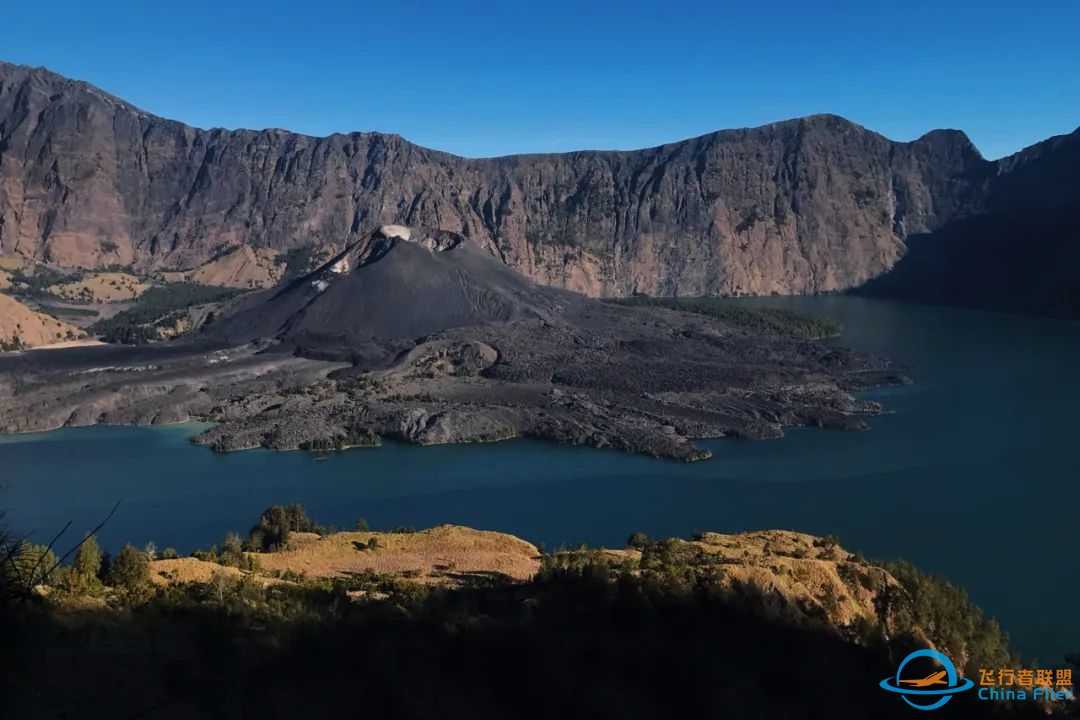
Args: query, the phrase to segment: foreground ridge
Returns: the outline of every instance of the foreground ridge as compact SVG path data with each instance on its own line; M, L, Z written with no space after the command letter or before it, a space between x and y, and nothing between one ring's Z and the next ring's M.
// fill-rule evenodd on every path
M195 558L148 559L147 552L125 546L105 572L92 548L37 590L48 601L41 611L27 613L0 606L0 621L17 618L15 688L0 700L13 713L34 710L37 717L59 717L79 706L80 717L114 717L153 709L170 717L240 717L250 713L305 709L326 716L363 700L369 708L403 717L424 717L437 706L445 717L545 717L572 698L579 707L600 712L618 687L628 717L656 717L678 697L679 707L722 712L725 717L812 717L843 689L844 701L830 711L830 717L901 717L906 708L876 686L896 670L896 660L916 648L938 648L955 657L959 669L1011 664L1002 635L958 589L903 565L878 566L846 551L833 538L774 531L653 540L634 532L626 548L541 550L516 537L455 526L416 530L333 532L314 527L298 505L268 508L245 542L235 535ZM1033 714L960 696L954 701L965 717L1033 717L1052 708L1033 704ZM776 683L793 656L816 659L800 669L799 692L777 692ZM121 694L112 690L120 667L131 684ZM520 700L539 684L545 689L524 706ZM229 678L225 693L209 677ZM66 672L73 661L82 664L82 673ZM26 652L31 641L47 652Z

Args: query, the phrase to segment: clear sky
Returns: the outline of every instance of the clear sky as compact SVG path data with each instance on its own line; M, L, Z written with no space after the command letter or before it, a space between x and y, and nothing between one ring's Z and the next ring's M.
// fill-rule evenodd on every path
M949 0L890 2L871 0L743 0L739 2L540 0L380 0L235 1L11 0L2 4L0 60L46 67L95 84L149 111L202 127L280 127L315 135L361 130L396 132L419 144L470 156L596 148L639 148L710 132L823 112L840 114L897 140L910 140L937 126L964 129L986 156L994 158L1080 125L1080 0Z

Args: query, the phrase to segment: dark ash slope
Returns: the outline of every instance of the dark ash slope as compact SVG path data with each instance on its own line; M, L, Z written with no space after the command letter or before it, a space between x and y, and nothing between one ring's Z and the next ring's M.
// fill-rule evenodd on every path
M450 328L531 318L552 320L583 304L579 295L535 285L490 255L451 234L443 233L449 244L442 249L427 247L436 241L420 229L413 240L408 228L391 228L377 231L353 245L314 272L284 286L250 294L229 308L224 316L206 329L204 336L240 341L261 337L299 344L355 346L376 339L416 338Z

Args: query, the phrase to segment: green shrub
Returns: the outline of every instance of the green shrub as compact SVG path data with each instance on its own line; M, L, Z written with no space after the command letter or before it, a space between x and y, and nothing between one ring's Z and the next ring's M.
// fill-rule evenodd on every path
M73 557L72 566L75 570L87 576L96 578L102 570L102 553L94 535L89 535L77 549Z
M263 512L257 525L249 531L249 546L252 550L269 552L285 548L289 532L316 532L321 529L309 519L303 507L297 501L286 506L274 505Z
M964 667L1012 667L1012 661L1008 646L1008 637L994 619L985 617L981 609L969 599L965 590L944 579L923 573L906 561L885 564L885 568L901 583L910 600L910 624L924 631L935 646L957 662L965 660Z
M661 298L635 297L603 300L611 304L634 306L657 307L704 315L718 319L728 324L767 333L803 339L817 339L841 335L842 325L833 319L799 314L784 309L753 307L735 303L719 298Z
M314 252L316 245L308 244L288 249L283 255L279 255L275 260L275 265L285 265L283 280L291 280L302 276L313 270L318 261Z
M7 563L0 567L0 582L27 589L40 585L51 585L56 577L57 556L46 546L36 544L23 540L14 547Z
M112 563L109 579L111 584L116 587L128 590L134 590L146 583L149 579L149 564L146 552L138 549L130 544L125 544Z
M11 271L12 294L25 297L36 298L42 297L47 298L53 297L47 290L54 285L78 281L83 278L83 273L77 272L63 273L44 265L36 265L32 269L20 268Z
M840 540L834 535L826 535L813 540L813 546L826 549L831 549L839 546Z
M238 566L244 556L244 545L243 541L238 534L231 532L226 535L221 545L220 560L223 564Z
M102 553L94 537L90 535L77 547L72 559L72 566L66 569L63 586L67 592L77 595L87 594L92 596L99 594L102 585L99 577L102 571L103 561Z
M92 324L88 329L90 333L98 335L106 342L129 344L143 344L159 338L158 328L172 325L188 308L229 300L244 291L239 289L208 286L191 283L171 283L152 287L140 296L134 306L109 318L104 318Z

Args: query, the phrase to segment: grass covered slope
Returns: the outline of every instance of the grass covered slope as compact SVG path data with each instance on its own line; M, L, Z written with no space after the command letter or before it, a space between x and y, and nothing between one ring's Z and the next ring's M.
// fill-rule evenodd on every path
M779 531L652 541L635 532L627 549L541 551L514 537L448 526L421 531L318 533L299 506L268 509L245 542L235 535L198 558L147 561L146 552L125 547L107 566L80 550L72 567L54 571L23 605L0 604L0 631L7 642L0 675L0 709L6 717L165 718L328 717L357 712L398 718L705 717L744 718L907 718L912 710L877 685L912 648L934 646L955 654L938 630L968 627L955 641L998 654L965 657L971 667L1009 662L999 630L984 623L978 607L953 604L947 584L911 570L902 579L845 551L835 540ZM1010 708L962 694L953 699L947 717L1046 717L1042 708ZM24 569L45 549L27 548ZM458 572L433 578L452 564Z
M37 312L17 300L4 294L0 294L0 352L31 348L80 338L84 334L78 328L43 313Z
M50 286L48 292L62 299L75 302L100 303L127 301L137 298L149 289L151 286L138 277L127 272L108 272L91 274L72 281Z
M522 581L532 578L540 567L540 552L534 545L510 535L447 525L416 532L343 532L322 536L312 533L297 533L290 536L287 549L258 555L259 571L274 574L288 573L309 578L340 578L363 573L406 576L424 584L467 584L472 578L493 577Z
M168 282L190 282L203 285L222 286L246 289L271 287L282 278L285 269L279 252L266 248L254 248L244 245L221 252L205 263L189 270L163 271L161 276Z

